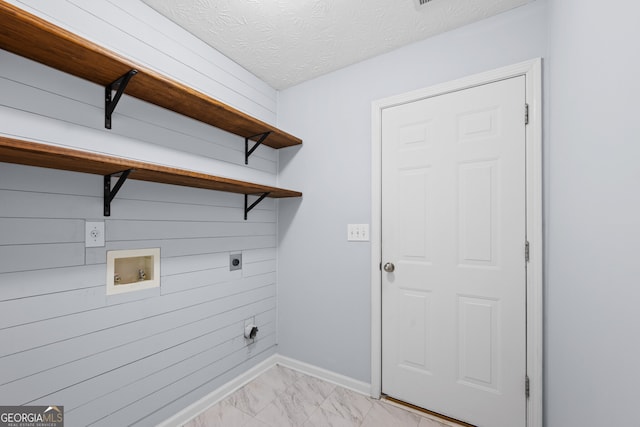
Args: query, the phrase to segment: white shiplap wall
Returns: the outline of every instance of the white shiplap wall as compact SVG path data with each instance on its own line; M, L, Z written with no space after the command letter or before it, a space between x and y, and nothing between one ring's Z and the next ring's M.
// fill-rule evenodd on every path
M104 88L45 67L33 67L27 60L0 50L3 77L0 113L3 117L0 134L14 136L155 163L186 168L216 175L272 185L276 184L277 153L268 147L259 147L252 157L249 167L245 167L243 154L244 142L242 138L127 96L122 98L115 111L112 131L104 129ZM139 1L110 0L86 1L73 0L39 1L13 1L14 4L133 60L188 85L268 123L275 124L276 91Z
M277 202L266 199L243 220L243 195L127 180L112 205L112 217L102 218L102 178L98 176L2 163L0 159L0 399L3 404L64 404L67 425L155 425L276 352L276 304ZM277 152L261 146L245 167L241 138L126 96L117 107L112 131L103 129L103 88L0 50L0 134L94 151L269 184L277 182ZM10 1L14 4L211 95L264 121L275 123L275 91L136 0L63 1ZM106 249L161 247L161 288L127 295L105 296ZM84 249L85 220L105 220L107 247ZM242 335L244 320L255 316L261 332L255 345L247 346ZM242 251L244 267L241 272L228 272L228 253Z

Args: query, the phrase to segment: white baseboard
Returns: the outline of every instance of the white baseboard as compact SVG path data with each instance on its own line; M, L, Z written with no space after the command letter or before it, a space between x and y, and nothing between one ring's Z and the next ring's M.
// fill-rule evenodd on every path
M156 427L174 427L181 426L212 406L224 399L228 396L274 366L278 365L295 370L300 372L357 392L367 396L371 396L371 384L360 381L328 370L277 354L275 354L250 369L217 389L208 395L187 407L170 418L157 425Z
M196 402L190 405L170 418L157 425L156 427L174 427L181 426L189 421L210 407L219 402L272 367L276 365L277 354L271 356L214 391Z
M360 381L328 370L293 359L277 354L276 353L275 358L277 364L323 380L359 393L367 396L371 396L371 384Z

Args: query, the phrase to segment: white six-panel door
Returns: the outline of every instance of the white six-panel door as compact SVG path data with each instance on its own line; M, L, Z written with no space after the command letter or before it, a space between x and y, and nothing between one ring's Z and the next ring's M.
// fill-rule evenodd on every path
M382 116L382 264L392 263L395 271L382 273L382 392L390 396L481 427L520 427L525 425L526 325L526 266L524 254L526 225L525 138L525 77L521 76L384 109Z

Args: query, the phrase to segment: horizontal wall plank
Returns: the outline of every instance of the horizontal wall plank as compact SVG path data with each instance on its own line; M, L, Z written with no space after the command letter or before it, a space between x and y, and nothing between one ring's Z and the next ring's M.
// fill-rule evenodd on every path
M121 188L118 198L127 200L150 201L155 201L185 205L188 205L190 210L192 206L238 207L242 207L243 197L237 194L205 190L196 188L182 187L177 191L167 191L167 188L175 188L159 184L136 181L131 181ZM255 209L273 210L277 205L277 199L266 198Z
M117 218L125 218L131 220L209 221L214 222L236 222L242 224L260 222L276 222L276 215L275 210L254 209L250 212L250 221L244 221L244 198L243 194L236 194L235 206L229 207L222 207L202 205L189 205L189 209L185 209L184 204L169 203L162 201L155 202L135 200L130 200L119 196L112 204L114 211L114 219L117 209ZM215 194L206 194L202 196L214 198Z
M243 269L243 277L249 277L257 275L261 275L270 272L275 272L277 267L276 260L266 260L268 261L263 261L244 264Z
M268 247L270 248L251 249L243 251L243 263L252 263L271 260L275 260L277 257L277 251L275 247Z
M0 218L0 246L28 244L69 243L85 242L85 221L79 220L47 219Z
M76 219L97 218L101 216L103 212L103 202L101 197L91 197L71 195L15 191L0 190L0 217L43 218L41 217Z
M58 268L0 274L0 301L6 301L20 298L35 297L42 295L81 289L86 289L98 285L105 286L105 268L102 264L92 266L82 266Z
M110 295L106 295L106 303L108 306L124 304L147 299L156 298L162 295L159 287L154 288L144 289L133 292L128 292L117 294ZM106 292L105 288L103 287L103 292Z
M174 275L182 273L199 271L214 268L224 267L228 265L228 257L226 254L218 253L214 253L210 254L204 254L169 258L164 260L161 269L163 277L164 276Z
M200 287L207 286L229 280L230 276L228 266L220 267L167 276L163 276L161 289L162 295L177 292L181 292Z
M83 289L36 296L0 302L0 329L9 328L24 324L41 321L53 318L96 309L106 305L105 287L93 287Z
M102 178L98 176L81 174L65 171L6 163L0 163L0 190L12 190L17 191L32 192L40 194L73 194L81 196L94 196L99 195L99 190L102 184ZM0 193L0 200L4 200L4 193ZM21 206L16 206L14 210L18 212ZM2 206L0 212L3 212Z
M65 267L84 264L84 242L80 243L42 244L0 246L0 273L45 269L56 267Z
M161 248L162 257L166 258L211 253L237 251L243 248L249 249L272 248L276 245L276 235L256 236L250 236L211 237L209 238L197 238L162 240L147 240L129 241L107 242L105 247L101 248L87 248L87 264L104 264L106 261L106 250L132 249L139 249L157 247Z
M111 220L108 226L108 239L112 241L143 240L153 238L165 239L176 238L188 238L219 237L255 235L276 235L276 227L274 223L225 223L194 221L172 221L170 228L165 221L143 221Z
M14 80L15 76L7 75L11 68L17 68L17 64L11 67L12 62L24 64L27 59L18 57L8 52L0 50L0 60L9 66L3 72L0 81L0 89L4 95L0 105L21 111L30 112L37 115L95 129L101 131L100 125L104 126L104 109L101 114L99 106L80 100L71 98L69 93L60 94L39 88L33 84L28 84ZM104 97L104 89L97 85L87 87L82 93L91 93L90 99ZM50 68L42 68L43 77L60 72ZM70 80L63 86L56 88L60 93L75 82ZM67 79L74 79L69 75L65 75ZM42 67L39 63L33 65Z

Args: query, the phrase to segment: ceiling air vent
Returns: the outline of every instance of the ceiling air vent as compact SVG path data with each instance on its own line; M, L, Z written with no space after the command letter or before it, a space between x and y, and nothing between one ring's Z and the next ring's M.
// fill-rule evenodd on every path
M432 1L433 0L414 0L415 5L418 9L419 8L422 6L423 6Z

